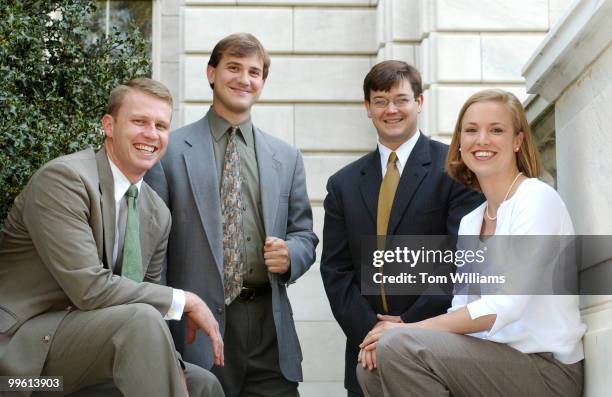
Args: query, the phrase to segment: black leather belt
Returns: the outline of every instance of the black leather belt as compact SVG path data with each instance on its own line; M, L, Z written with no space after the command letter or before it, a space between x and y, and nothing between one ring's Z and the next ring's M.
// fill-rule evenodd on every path
M238 298L243 301L250 301L258 297L262 296L267 295L271 292L271 288L270 284L265 284L261 286L251 287L243 287Z

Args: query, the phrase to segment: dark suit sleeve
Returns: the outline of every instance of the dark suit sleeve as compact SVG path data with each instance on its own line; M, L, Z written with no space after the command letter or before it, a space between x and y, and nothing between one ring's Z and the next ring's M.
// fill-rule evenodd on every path
M326 293L334 316L343 330L348 339L350 344L357 345L362 342L368 332L373 328L377 321L376 314L369 303L361 294L354 268L354 262L350 252L344 212L342 202L335 188L335 183L331 177L327 185L328 193L324 202L325 212L323 244L323 250L321 262L321 274Z
M448 235L457 236L459 225L462 218L468 213L479 205L484 199L480 194L449 178L448 179L451 186L448 198L448 209L446 227ZM407 323L421 321L424 319L432 317L444 312L450 307L452 295L421 295L411 307L400 316L403 322ZM447 273L453 269L449 269L445 266L442 266L442 273Z
M163 170L162 161L157 162L144 176L144 181L154 190L165 203L169 208L171 207L169 201L169 191L164 169Z
M460 222L463 217L474 209L484 201L484 197L479 193L452 179L452 186L450 192L447 219L447 234L450 235L457 236Z
M305 174L302 156L297 151L296 161L292 181L290 196L288 200L288 213L286 235L285 239L290 256L290 272L280 277L279 280L284 283L293 283L303 274L307 271L314 262L316 257L315 248L318 243L318 239L313 230L312 212L307 192Z
M168 186L164 170L162 166L162 161L160 161L146 173L143 179L158 195L164 202L169 209L170 207ZM166 253L169 233L170 233L171 224L171 220L168 219L167 229L164 233L165 236L160 244L159 248L155 253L151 261L151 265L155 265L160 264L159 269L159 274L156 282L167 286L167 279L166 275L167 271L167 257Z
M421 321L438 315L447 311L450 306L453 297L449 295L421 295L411 307L410 305L410 309L401 314L401 320L405 323L409 323Z
M104 267L99 257L97 245L89 221L92 214L93 200L99 200L99 196L89 194L79 173L67 164L61 163L41 169L33 179L30 190L24 200L24 221L37 252L45 266L75 306L82 310L90 310L130 303L149 303L164 314L168 311L172 300L172 289L146 282L137 283L124 277L114 275L110 269Z

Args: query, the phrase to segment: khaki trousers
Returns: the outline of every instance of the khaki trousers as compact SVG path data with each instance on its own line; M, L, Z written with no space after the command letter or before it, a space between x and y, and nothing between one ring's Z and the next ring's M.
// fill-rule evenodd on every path
M60 396L75 392L75 395L135 396L186 396L179 364L172 339L166 324L161 315L155 308L146 304L137 303L87 311L73 311L66 316L56 331L43 371L42 376L63 376L64 384L64 392L44 392L44 396ZM185 373L190 397L211 397L224 396L220 384L211 373L194 365L187 364Z
M358 380L367 397L385 396L392 397L424 396L485 397L495 396L512 397L539 397L546 396L577 397L581 396L583 384L583 368L582 361L568 366L558 361L549 353L525 354L506 345L463 335L422 329L392 329L382 335L376 347L377 369L371 372L357 364L357 372Z

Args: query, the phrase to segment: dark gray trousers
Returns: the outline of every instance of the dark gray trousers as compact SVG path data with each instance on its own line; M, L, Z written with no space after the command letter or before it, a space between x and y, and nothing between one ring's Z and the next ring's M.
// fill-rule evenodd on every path
M282 374L280 368L276 333L272 311L271 293L247 301L237 298L227 307L226 316L226 325L224 337L225 355L225 366L221 368L215 366L212 370L221 383L227 397L298 397L297 383L287 380Z

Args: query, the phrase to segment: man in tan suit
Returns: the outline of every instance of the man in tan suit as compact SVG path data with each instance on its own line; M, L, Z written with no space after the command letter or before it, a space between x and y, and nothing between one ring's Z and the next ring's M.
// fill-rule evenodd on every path
M212 341L216 365L223 365L223 346L217 322L205 303L192 293L159 285L171 222L169 211L161 199L142 180L143 175L164 155L172 113L172 98L166 87L152 79L138 78L112 90L106 115L101 119L105 135L104 147L96 153L90 149L55 159L39 169L16 200L0 235L0 374L12 376L63 376L63 395L97 384L112 382L124 396L186 396L185 377L190 396L218 396L223 394L218 382L209 372L178 360L173 342L164 320L178 320L185 314L188 339L194 339L197 330L202 329Z

